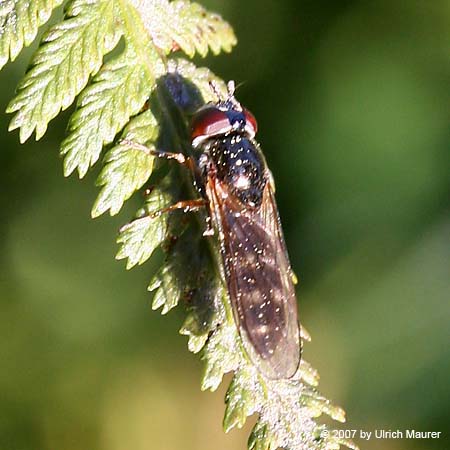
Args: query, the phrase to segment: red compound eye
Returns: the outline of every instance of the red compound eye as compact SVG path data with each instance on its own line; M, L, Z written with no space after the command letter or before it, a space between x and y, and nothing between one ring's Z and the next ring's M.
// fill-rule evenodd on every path
M258 127L257 122L253 114L248 110L244 108L243 110L246 121L246 128L248 132L254 136L257 132ZM250 130L247 129L250 128Z
M193 139L200 137L210 137L229 132L232 128L232 127L226 113L215 107L211 106L200 109L194 116L191 123L191 138Z

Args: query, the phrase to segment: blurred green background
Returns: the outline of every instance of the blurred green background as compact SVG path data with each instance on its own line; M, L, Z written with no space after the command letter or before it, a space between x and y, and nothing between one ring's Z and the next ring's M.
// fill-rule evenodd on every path
M327 1L323 0L269 1L209 0L200 3L222 14L234 26L240 43L233 53L202 61L224 78L244 82L237 96L258 117L260 141L276 180L279 206L293 267L301 280L298 290L301 319L314 338L305 348L305 358L321 372L321 391L346 409L349 421L343 428L372 431L376 429L444 431L441 440L386 440L356 441L363 449L448 449L450 354L449 337L449 158L450 4L445 0ZM126 273L123 263L114 261L116 231L137 209L140 199L136 196L118 217L90 220L89 213L97 191L93 186L98 167L81 183L74 178L64 179L58 149L68 117L67 112L52 123L45 139L19 146L17 133L7 134L8 117L2 112L0 126L0 450L243 449L250 427L224 435L221 429L224 386L216 394L199 392L202 363L186 350L186 338L177 334L183 319L182 307L163 317L150 309L151 295L146 290L153 264ZM30 56L29 51L0 74L0 111L4 111Z

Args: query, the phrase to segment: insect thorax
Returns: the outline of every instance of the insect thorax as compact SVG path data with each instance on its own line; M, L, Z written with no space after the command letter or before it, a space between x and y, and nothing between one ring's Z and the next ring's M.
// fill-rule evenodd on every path
M215 165L218 179L228 187L230 193L239 199L245 206L254 207L258 207L261 205L264 188L267 182L266 165L259 149L253 140L247 138L238 133L231 133L229 135L207 141L204 146L205 150Z

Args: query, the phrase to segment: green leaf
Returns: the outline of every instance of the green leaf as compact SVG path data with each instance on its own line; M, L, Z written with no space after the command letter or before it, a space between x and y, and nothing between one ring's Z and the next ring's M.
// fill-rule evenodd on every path
M161 314L166 314L177 305L180 299L190 288L190 271L186 270L187 259L189 258L187 252L195 249L195 244L192 244L191 235L191 229L184 233L182 229L174 242L166 251L167 255L165 260L158 271L153 278L148 287L148 291L156 291L154 297L151 309L155 310L162 307ZM194 264L196 259L194 258Z
M62 3L63 0L4 0L0 2L0 69L7 63L10 58L13 62L25 45L30 45L34 40L37 34L39 26L48 21L53 10Z
M124 133L124 138L128 141L123 141L108 152L104 160L105 165L96 183L103 187L93 207L91 214L94 219L109 209L111 215L117 214L126 200L146 183L152 173L154 158L150 151L155 148L150 142L156 139L158 131L157 121L149 110L131 120ZM131 140L137 143L148 143L148 151L141 147L132 147Z
M152 309L155 310L162 307L161 314L165 315L178 304L179 301L182 294L175 276L175 272L172 264L166 263L160 269L152 283L148 288L149 292L156 290L152 305Z
M226 408L223 423L223 427L226 433L234 427L242 428L246 421L246 418L255 412L254 391L250 388L252 385L250 381L252 377L252 373L249 371L243 371L242 370L236 373L231 382L225 397Z
M115 259L128 259L126 268L129 269L148 260L156 248L163 242L167 235L167 223L166 216L163 215L158 217L147 216L135 220L121 228L117 242L122 245Z
M188 348L192 353L196 353L200 352L205 345L208 339L208 331L203 331L199 333L196 332L197 326L197 317L193 314L188 314L183 325L180 330L180 334L188 336Z
M170 234L171 229L178 230L179 226L178 222L172 218L172 214L166 213L160 214L161 209L171 205L178 194L179 186L174 180L173 172L169 172L150 193L147 197L145 206L140 213L140 217L127 224L121 228L117 241L121 246L115 259L128 259L127 264L127 270L136 265L144 263L150 257L157 247L161 245Z
M167 67L168 73L176 74L192 82L198 90L202 98L204 103L211 102L217 102L218 100L216 93L211 89L211 82L215 83L216 88L225 99L228 94L227 87L223 80L216 76L212 71L205 67L198 67L191 62L183 58L171 58L168 62ZM194 103L195 109L202 105Z
M145 144L154 143L158 137L159 133L159 124L153 113L149 108L147 110L136 116L131 119L125 128L122 137L122 139L140 144Z
M179 333L189 336L188 348L195 353L201 350L209 334L217 325L221 321L219 317L223 314L222 302L221 297L223 293L221 283L217 281L212 265L210 253L199 228L191 224L175 231L172 224L173 239L165 248L167 256L165 261L152 280L148 288L151 292L156 290L152 307L156 309L162 307L162 314L168 313L178 302L182 297L189 313ZM185 214L181 224L187 219Z
M101 67L103 55L115 47L121 34L120 29L114 22L114 1L106 0L94 2L87 0L79 0L71 3L66 12L66 19L54 26L45 34L41 45L35 54L31 63L31 67L19 85L17 95L8 106L7 112L17 112L10 124L10 131L20 127L20 140L24 143L36 129L36 139L40 139L46 131L49 121L72 104L76 96L88 82L90 75L97 72Z
M91 213L93 218L97 217L109 209L111 216L117 214L120 210L124 202L138 189L142 187L149 178L152 172L154 157L150 152L152 148L147 152L139 148L134 147L129 144L125 144L121 143L110 150L106 156L105 161L106 164L101 173L97 181L98 185L103 187L95 203Z
M210 48L214 55L223 50L229 52L237 42L236 38L232 29L219 15L208 12L199 4L181 0L170 2L164 0L156 2L133 2L140 13L143 21L155 45L162 51L167 54L179 48L190 57L194 56L196 52L202 56L206 56Z
M168 234L168 214L156 214L161 209L169 204L171 197L167 197L167 193L157 188L150 194L148 201L148 213L143 217L136 219L130 223L121 228L117 242L122 245L115 259L128 259L127 264L127 270L138 264L140 265L150 258L155 249L164 242Z
M205 362L204 374L202 380L201 389L215 391L221 382L224 374L233 371L237 369L242 355L239 346L240 341L234 324L227 321L219 326L210 337L204 350L203 358Z
M314 387L318 385L319 381L319 375L316 369L315 369L307 362L303 359L300 362L299 372L302 379L304 381L310 385Z
M316 390L309 389L305 389L302 398L306 407L309 410L311 417L318 417L324 413L328 415L333 419L340 422L345 423L345 413L342 408L334 405L327 399L319 394Z
M211 259L207 253L197 262L192 258L191 260L196 266L189 264L190 268L197 268L197 270L192 271L188 286L190 295L188 301L189 301L188 314L180 330L180 334L188 336L188 349L194 353L198 353L205 345L211 333L215 331L221 324L225 315L222 300L224 294L223 287L211 267ZM208 358L205 351L204 359ZM201 246L198 250L202 251Z
M269 450L274 449L271 440L267 425L260 423L262 422L257 422L253 429L248 441L248 450Z
M137 114L144 104L154 87L154 80L149 78L145 67L139 60L132 47L128 47L122 54L105 64L100 71L94 78L93 83L82 92L78 101L77 110L71 117L69 125L69 135L62 143L61 154L65 155L64 164L64 172L67 177L77 168L80 178L85 175L90 166L98 160L103 146L113 141L115 136L124 126L132 115Z

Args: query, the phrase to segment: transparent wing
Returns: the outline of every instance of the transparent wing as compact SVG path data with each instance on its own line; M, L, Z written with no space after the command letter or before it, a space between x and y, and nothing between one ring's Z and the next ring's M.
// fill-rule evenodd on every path
M227 285L236 321L250 357L266 376L273 379L288 378L292 377L298 368L300 357L300 344L296 297L292 279L292 274L284 242L273 192L269 182L265 185L262 204L259 208L246 208L234 197L228 194L226 186L210 175L206 189L210 202L212 218L219 232Z

